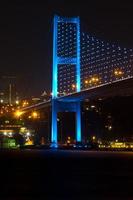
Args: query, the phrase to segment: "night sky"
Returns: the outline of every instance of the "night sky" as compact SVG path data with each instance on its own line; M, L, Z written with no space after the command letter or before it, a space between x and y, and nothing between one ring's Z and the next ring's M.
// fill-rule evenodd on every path
M0 91L7 80L2 78L4 76L16 76L17 90L21 96L36 96L41 94L45 90L49 92L51 91L51 77L52 55L52 19L55 14L67 16L75 16L79 15L81 18L81 25L89 32L102 39L106 39L108 41L116 42L125 47L133 47L133 4L120 1L111 1L111 3L108 1L90 1L84 0L80 1L58 0L44 0L42 4L41 1L30 1L13 1L6 1L6 3L0 5Z

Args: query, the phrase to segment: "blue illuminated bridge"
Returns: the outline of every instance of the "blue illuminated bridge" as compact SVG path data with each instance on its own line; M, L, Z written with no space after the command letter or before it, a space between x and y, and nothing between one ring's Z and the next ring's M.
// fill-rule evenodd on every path
M81 30L79 17L71 18L62 17L55 15L53 23L53 64L52 87L52 100L50 101L41 103L30 107L25 109L28 109L39 106L46 106L51 103L52 108L51 143L53 147L58 147L57 134L57 113L67 111L76 113L76 141L81 142L81 114L80 102L86 98L103 97L108 97L113 94L116 95L126 95L130 92L133 92L133 48L128 48L122 47L117 44L113 44L102 40L97 38L92 35Z

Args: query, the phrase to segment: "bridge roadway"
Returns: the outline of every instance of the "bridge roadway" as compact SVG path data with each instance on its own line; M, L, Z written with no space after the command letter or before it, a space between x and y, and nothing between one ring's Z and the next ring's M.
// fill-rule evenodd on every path
M68 95L64 97L60 97L59 100L60 101L65 101L63 102L72 101L81 101L85 99L91 99L104 98L108 98L114 96L125 96L132 95L133 93L133 77L132 77L130 78L129 78L113 82L97 86L96 86L92 88L86 89L79 92L78 93L76 92L72 94Z
M59 97L58 100L58 101L65 102L69 102L82 101L86 99L90 99L92 100L100 98L106 98L118 96L126 96L133 95L133 77L129 77L131 78L128 78L121 80L97 86L98 87L95 87L83 90L77 93L77 92L70 94L66 96ZM28 107L22 108L21 111L26 111L34 109L38 110L43 108L51 106L51 100L47 100L49 101L39 103Z

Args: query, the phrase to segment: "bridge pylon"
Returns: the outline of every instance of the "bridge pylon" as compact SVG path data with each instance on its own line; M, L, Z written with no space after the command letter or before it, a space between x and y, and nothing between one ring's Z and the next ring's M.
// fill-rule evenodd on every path
M58 71L59 65L66 65L70 66L74 64L76 73L75 80L75 84L76 92L80 92L80 41L80 21L79 17L71 18L63 18L56 15L54 16L53 27L53 61L52 82L52 115L51 136L51 147L57 148L58 146L57 116L58 112L66 112L64 111L71 112L75 112L76 114L76 138L75 138L77 142L81 142L81 113L80 102L75 100L76 101L65 101L65 95L64 97L64 101L60 101L58 87ZM76 49L74 54L73 55L68 53L68 54L61 55L61 53L59 53L59 44L58 40L60 36L58 30L61 23L64 25L65 23L67 27L69 24L73 24L75 27L75 32L74 37L76 45L75 49ZM66 36L67 39L70 36ZM64 47L67 48L67 46ZM60 33L63 34L65 33ZM60 45L61 46L62 42Z

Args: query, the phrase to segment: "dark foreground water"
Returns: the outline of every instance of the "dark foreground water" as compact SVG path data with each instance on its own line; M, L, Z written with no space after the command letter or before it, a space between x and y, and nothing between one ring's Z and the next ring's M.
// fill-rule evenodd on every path
M114 200L125 199L123 200L133 199L133 152L100 152L88 151L79 152L81 151L43 150L24 150L20 151L1 151L0 154L0 200L6 199L13 200L26 200L37 199L35 200L46 199L58 200L63 199L64 200L77 199L85 200L87 199Z

